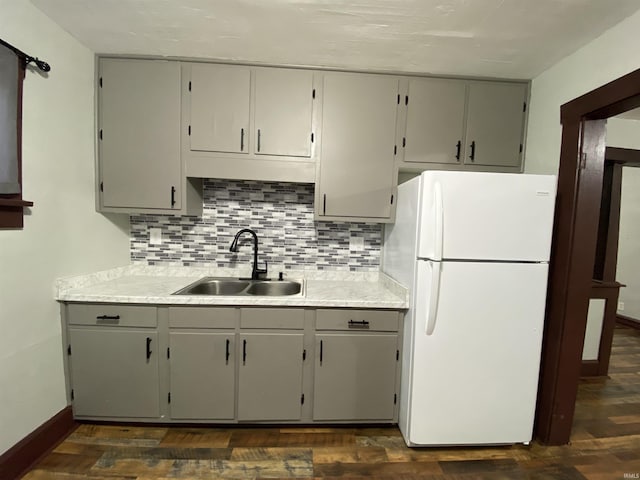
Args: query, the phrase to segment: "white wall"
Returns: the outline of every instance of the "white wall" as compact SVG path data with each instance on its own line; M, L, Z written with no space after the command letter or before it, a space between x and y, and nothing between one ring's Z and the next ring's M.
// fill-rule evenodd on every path
M624 303L624 310L617 310L620 314L640 320L640 168L624 167L622 181L622 195L620 217L620 228L616 279L627 286L620 290L619 301ZM628 119L613 118L608 121L607 128L607 146L636 149L640 149L640 121Z
M24 230L0 230L0 454L66 406L64 384L59 306L53 299L53 283L56 278L124 265L129 262L128 217L107 218L95 212L94 203L93 87L94 55L41 13L26 0L0 0L0 34L3 40L50 63L52 69L47 78L28 70L24 84L23 119L23 197L36 203L25 220Z
M525 173L558 173L561 139L560 106L569 101L640 67L640 56L636 47L640 42L640 11L639 11L585 46L533 79L532 84L525 157Z
M616 279L627 286L620 290L619 302L624 302L624 310L618 309L619 313L640 321L640 168L623 167L622 196L620 216L620 225L618 257Z

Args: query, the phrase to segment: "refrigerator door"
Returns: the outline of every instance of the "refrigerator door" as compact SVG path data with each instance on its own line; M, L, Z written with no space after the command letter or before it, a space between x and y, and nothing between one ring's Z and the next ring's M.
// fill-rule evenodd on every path
M400 406L406 409L407 422L400 426L408 445L464 445L521 443L531 441L537 391L548 265L535 263L447 262L418 261L414 306L414 329L411 341L413 354L408 390ZM434 280L439 282L438 288L433 287Z
M421 193L420 226L418 248L418 258L438 260L444 259L545 262L549 260L556 190L556 177L551 175L531 175L498 173L429 171L421 175Z

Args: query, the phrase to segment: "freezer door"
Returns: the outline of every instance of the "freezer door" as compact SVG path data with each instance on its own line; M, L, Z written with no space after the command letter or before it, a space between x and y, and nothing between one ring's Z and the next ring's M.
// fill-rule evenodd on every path
M429 171L421 175L421 200L422 204L419 237L418 257L438 260L442 258L447 259L514 261L549 261L556 190L556 177L551 175L533 175L475 172L445 172Z
M454 445L507 444L531 441L537 391L548 265L540 264L418 261L415 295L415 327L412 340L413 363L402 368L411 368L407 423L402 430L408 445ZM439 282L438 288L433 287L433 281ZM435 318L428 317L435 312Z

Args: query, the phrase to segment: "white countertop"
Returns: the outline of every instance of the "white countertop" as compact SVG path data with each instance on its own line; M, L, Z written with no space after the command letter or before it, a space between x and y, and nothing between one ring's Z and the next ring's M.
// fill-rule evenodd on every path
M298 295L270 297L264 296L229 296L171 295L176 291L206 276L231 277L246 277L248 272L241 270L192 267L171 267L131 265L82 276L59 279L56 283L56 299L65 302L80 302L176 305L206 305L328 307L407 309L409 304L408 293L405 288L384 274L376 272L362 273L352 272L298 271L285 271L285 279L304 280L304 292Z

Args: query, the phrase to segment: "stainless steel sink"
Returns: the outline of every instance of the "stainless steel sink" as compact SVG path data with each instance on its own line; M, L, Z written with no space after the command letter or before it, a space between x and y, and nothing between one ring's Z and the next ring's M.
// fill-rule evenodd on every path
M223 295L230 296L283 296L301 294L303 285L302 282L287 280L252 280L221 277L205 277L172 294L175 295L210 295L219 296Z
M279 296L294 295L300 293L302 288L301 283L294 281L252 281L251 284L246 291L246 294L250 295L265 296Z
M206 277L174 293L174 295L238 295L250 285L249 281L245 280L225 278L210 277Z

